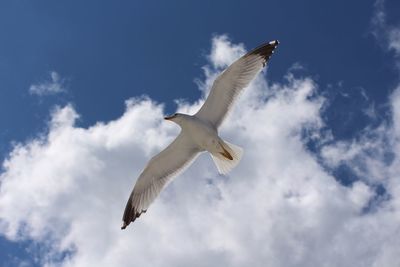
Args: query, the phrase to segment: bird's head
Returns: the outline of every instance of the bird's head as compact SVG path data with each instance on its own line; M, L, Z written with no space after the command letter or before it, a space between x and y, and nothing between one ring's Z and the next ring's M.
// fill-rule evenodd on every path
M166 120L172 121L178 124L180 124L180 122L181 122L184 115L180 113L174 113L174 114L164 117L165 121Z

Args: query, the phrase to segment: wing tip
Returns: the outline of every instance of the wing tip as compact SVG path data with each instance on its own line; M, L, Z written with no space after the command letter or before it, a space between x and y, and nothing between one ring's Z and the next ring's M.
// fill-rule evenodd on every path
M123 223L121 227L121 230L124 230L130 223L135 221L136 219L136 218L140 217L141 214L146 212L147 210L136 211L137 209L137 208L133 206L132 201L132 196L131 196L128 201L126 205L125 210L123 216Z
M121 230L124 230L129 224L124 221L122 227L121 225Z
M271 41L267 44L275 46L279 45L280 42L278 40L275 40Z
M123 223L121 227L121 230L124 230L128 225L136 220L136 218L139 218L141 214L146 212L146 210L142 210L141 212L133 212L134 208L132 208L132 215L126 216L124 216L123 221Z
M274 52L275 48L279 45L280 42L278 40L274 40L267 43L265 43L254 49L247 54L248 55L259 55L264 58L265 61L263 65L265 66L266 61L268 61L271 56Z

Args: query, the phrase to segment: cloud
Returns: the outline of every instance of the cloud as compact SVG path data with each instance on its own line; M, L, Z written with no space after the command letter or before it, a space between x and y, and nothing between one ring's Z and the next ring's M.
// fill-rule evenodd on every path
M375 4L375 11L374 15L372 19L372 33L377 40L379 44L383 45L385 49L389 50L394 52L396 57L400 57L400 29L397 24L397 26L389 25L387 22L385 8L384 6L385 2L384 0L377 0Z
M163 106L148 98L132 98L126 102L126 110L120 118L106 123L98 123L88 128L80 128L74 124L79 115L71 105L57 108L52 113L47 132L25 143L17 144L3 164L3 171L0 176L0 231L11 240L29 240L46 245L47 250L39 255L44 266L169 266L399 266L400 240L400 216L399 145L400 88L396 89L389 101L393 111L392 121L383 124L358 140L340 143L332 140L316 154L307 149L306 142L325 140L322 107L327 100L319 95L317 85L312 79L288 74L281 83L269 84L261 74L244 93L220 131L221 136L245 149L242 163L228 176L220 176L208 155L204 154L183 174L170 184L144 215L125 231L119 230L124 205L136 178L150 157L168 144L178 133L178 127L163 120ZM203 91L216 75L217 71L245 51L243 46L232 44L226 36L217 36L213 39L209 66L204 68L206 79L200 83ZM343 162L354 168L366 165L357 181L348 186L343 186L330 170ZM204 100L194 103L178 102L180 111L194 113ZM380 200L381 194L375 190L378 183L383 185L389 197ZM384 154L391 152L390 161Z
M58 73L54 71L53 71L51 72L50 73L50 80L40 83L31 85L29 89L30 94L42 96L47 95L52 95L64 92L67 90L63 87L63 79L61 79Z

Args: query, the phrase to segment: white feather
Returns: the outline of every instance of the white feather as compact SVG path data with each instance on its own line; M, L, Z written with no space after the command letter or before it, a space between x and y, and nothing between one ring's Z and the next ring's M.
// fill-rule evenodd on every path
M159 194L169 181L189 166L194 160L200 151L197 147L182 131L179 136L165 149L151 159L139 177L135 185L128 201L124 216L131 212L138 216L143 212L145 212L149 206Z
M241 159L243 154L243 149L240 147L232 144L226 141L224 141L225 145L224 144L225 149L229 152L233 159L234 160L230 160L226 158L222 155L217 153L210 154L219 172L220 173L225 175L230 172L233 168L237 166Z
M278 44L278 41L272 41L257 48L237 60L218 76L214 82L209 95L201 108L195 115L197 117L212 124L215 128L219 127L229 110L241 91L247 86L262 69Z

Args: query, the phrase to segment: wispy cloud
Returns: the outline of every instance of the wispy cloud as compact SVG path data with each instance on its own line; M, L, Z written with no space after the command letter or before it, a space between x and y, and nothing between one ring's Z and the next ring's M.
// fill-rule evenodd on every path
M47 80L40 83L31 85L29 89L30 94L39 95L39 96L50 95L66 92L66 90L63 85L63 79L61 79L59 74L57 72L53 71L51 72L50 73L50 80Z
M220 132L223 137L246 149L242 162L228 177L221 177L209 157L202 155L186 172L171 183L144 215L125 231L119 229L124 205L136 178L149 158L169 143L178 133L178 126L163 121L163 107L150 99L132 99L127 101L125 113L119 119L85 128L74 126L78 115L71 105L54 110L47 134L29 142L18 144L3 164L4 171L0 176L0 231L10 239L30 239L40 243L51 240L50 252L42 252L43 265L80 266L155 266L304 266L398 266L400 250L400 182L398 178L400 162L400 128L397 124L400 117L400 87L389 100L393 112L393 123L384 123L370 135L364 135L362 139L341 143L331 140L330 145L321 148L321 159L306 148L305 139L323 139L325 127L321 112L325 99L317 94L315 82L310 78L297 78L288 74L283 82L269 85L261 74L244 94ZM213 38L213 47L209 58L211 67L206 67L206 80L201 84L210 84L217 73L215 69L230 62L244 47L230 43L227 37ZM360 179L349 186L343 186L324 165L333 168L343 162L360 171ZM193 113L202 103L203 99L193 104L179 102L179 110ZM379 183L384 187L389 197L381 202L374 186ZM50 257L66 251L71 251L61 262ZM384 154L391 152L390 161Z
M372 20L372 33L376 38L378 43L384 46L388 50L393 51L398 58L400 55L400 25L389 25L387 22L385 8L385 0L377 0L375 4L375 11Z

